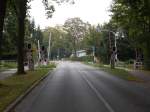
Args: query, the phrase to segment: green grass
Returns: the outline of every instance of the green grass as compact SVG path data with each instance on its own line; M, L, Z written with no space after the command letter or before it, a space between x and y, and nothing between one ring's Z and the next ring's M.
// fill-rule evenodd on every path
M56 64L54 63L49 63L49 64L45 66L46 65L41 65L37 68L55 68L56 66Z
M89 65L96 67L98 67L102 70L110 74L125 80L130 81L143 82L142 80L132 75L127 71L122 69L116 69L118 68L112 69L109 67L107 67L102 64L89 64L88 62L88 66ZM87 64L87 63L84 63L86 64Z
M99 64L95 63L93 65L93 62L89 63L90 62L84 62L84 64L96 67L104 67L104 65L103 64Z
M26 91L30 86L43 76L47 74L50 69L49 67L45 68L39 68L34 71L28 71L27 74L23 75L15 75L4 80L0 81L0 112L1 112L12 102L20 95Z

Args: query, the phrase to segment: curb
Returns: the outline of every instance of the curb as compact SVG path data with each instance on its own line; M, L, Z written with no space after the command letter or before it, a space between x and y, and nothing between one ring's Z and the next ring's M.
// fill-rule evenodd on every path
M34 85L30 85L32 86L28 89L22 94L14 101L9 105L8 105L4 111L2 112L14 112L13 109L26 97L36 86L48 76L49 76L49 74L54 70L50 70L47 74L46 72L46 75L40 78L39 80L35 81L36 82L32 84Z

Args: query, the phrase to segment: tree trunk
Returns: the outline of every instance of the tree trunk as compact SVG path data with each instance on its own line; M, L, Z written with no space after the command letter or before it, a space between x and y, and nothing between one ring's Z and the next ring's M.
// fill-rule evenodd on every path
M27 0L19 0L19 5L18 3L19 7L18 20L18 37L17 46L18 50L17 48L18 52L18 74L25 74L24 67L24 43L25 29L25 21L27 6L26 8L27 2Z
M1 59L1 55L2 57L1 53L2 49L1 50L2 45L3 31L4 19L6 10L7 0L0 0L0 61Z

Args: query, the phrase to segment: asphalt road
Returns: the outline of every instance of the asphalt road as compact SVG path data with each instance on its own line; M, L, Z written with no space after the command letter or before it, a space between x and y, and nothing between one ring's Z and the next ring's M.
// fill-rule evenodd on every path
M51 74L37 87L19 104L15 110L15 112L150 112L150 92L140 87L133 83L126 81L123 80L106 73L96 68L91 67L77 62L61 62L52 74Z

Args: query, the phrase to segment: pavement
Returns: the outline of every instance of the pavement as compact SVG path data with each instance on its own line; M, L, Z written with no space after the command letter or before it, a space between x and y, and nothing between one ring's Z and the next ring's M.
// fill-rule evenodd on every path
M116 67L119 69L123 69L129 72L129 74L130 72L132 76L133 75L147 82L148 81L150 81L150 71L138 70L134 69L130 69L123 67Z
M135 76L145 81L146 82L150 82L150 71L149 73L142 70L131 70L128 72Z
M3 71L0 71L0 80L3 80L13 75L17 72L17 68L12 68L14 69L7 69ZM28 67L25 67L25 70L28 70Z
M41 83L15 108L15 112L150 112L150 91L142 87L130 82L121 79L107 73L96 68L77 62L60 62L55 70Z
M13 75L15 72L16 74L17 69L15 68L13 69L8 69L0 72L0 80L2 80Z
M130 73L130 74L142 80L143 83L136 83L137 85L149 90L150 92L150 73L148 72L146 72L142 70L132 70L128 72Z

